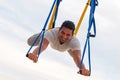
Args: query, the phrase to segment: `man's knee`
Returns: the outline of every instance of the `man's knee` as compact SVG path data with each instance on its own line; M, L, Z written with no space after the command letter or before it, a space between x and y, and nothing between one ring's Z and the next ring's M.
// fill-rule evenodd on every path
M39 34L34 34L34 35L28 38L27 43L30 47L31 46L35 40L38 35ZM39 37L34 45L35 46L37 46L39 43L40 39Z

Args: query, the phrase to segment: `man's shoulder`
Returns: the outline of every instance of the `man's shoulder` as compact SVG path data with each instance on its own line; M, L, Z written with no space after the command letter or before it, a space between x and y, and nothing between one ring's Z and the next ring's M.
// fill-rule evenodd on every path
M56 28L52 28L51 30L59 30L60 27L54 27Z
M79 41L77 37L75 36L73 36L72 40L78 40Z
M79 39L75 36L73 36L73 37L70 42L71 42L71 43L76 45L77 43L80 44L80 43Z
M50 29L45 32L58 32L58 31L60 27L56 27L51 29Z
M57 27L46 31L45 33L45 37L50 37L48 38L55 39L56 38L59 30L59 27Z

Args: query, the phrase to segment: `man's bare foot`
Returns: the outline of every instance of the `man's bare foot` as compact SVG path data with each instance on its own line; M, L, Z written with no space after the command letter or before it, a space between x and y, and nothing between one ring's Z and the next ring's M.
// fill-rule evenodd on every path
M35 64L38 60L38 59L37 55L33 54L34 53L29 53L28 56L28 58L34 62Z

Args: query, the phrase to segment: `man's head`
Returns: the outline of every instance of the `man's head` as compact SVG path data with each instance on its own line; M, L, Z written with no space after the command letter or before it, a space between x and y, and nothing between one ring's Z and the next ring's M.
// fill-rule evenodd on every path
M75 29L75 25L72 21L66 20L68 21L64 21L61 26L60 29L62 29L64 27L69 29L72 30L72 34L73 34Z
M58 37L61 44L63 44L63 43L68 41L71 40L71 39L73 36L75 28L75 24L71 21L67 21L69 20L65 21L64 21L59 30L59 32Z

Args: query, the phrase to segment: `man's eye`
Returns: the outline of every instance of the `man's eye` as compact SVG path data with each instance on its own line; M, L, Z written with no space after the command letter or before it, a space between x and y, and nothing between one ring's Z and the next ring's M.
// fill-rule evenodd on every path
M64 34L66 33L62 32L60 33Z

